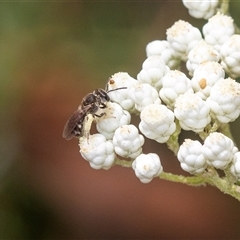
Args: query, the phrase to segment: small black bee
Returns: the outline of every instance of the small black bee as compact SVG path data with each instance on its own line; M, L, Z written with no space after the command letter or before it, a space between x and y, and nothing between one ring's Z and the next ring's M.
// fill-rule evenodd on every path
M97 89L91 93L87 94L83 99L77 110L76 110L66 123L64 127L62 136L67 140L69 140L73 138L74 137L80 137L83 135L84 121L85 120L87 115L91 114L95 117L101 117L106 113L102 112L101 114L96 114L99 109L103 109L107 107L106 103L110 101L110 98L108 94L109 92L121 89L126 89L126 87L121 87L123 88L118 88L110 90L98 89Z

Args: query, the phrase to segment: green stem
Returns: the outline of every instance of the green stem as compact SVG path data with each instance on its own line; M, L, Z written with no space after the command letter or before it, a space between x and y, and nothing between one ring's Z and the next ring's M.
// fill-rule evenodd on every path
M222 0L221 3L220 8L220 12L224 14L228 14L229 12L229 0Z
M208 126L206 126L203 132L198 133L199 137L204 141L209 135L209 134L217 131L220 126L220 123L219 122L215 120L215 121L212 126L210 123Z
M130 161L119 159L115 159L115 165L119 165L123 167L129 167L127 168L132 167L132 163L133 161L134 160Z
M177 175L170 173L162 172L159 178L162 179L178 183L181 183L186 184L192 186L199 186L208 184L217 187L220 191L233 197L240 201L240 186L234 184L229 182L228 178L220 178L216 170L212 168L209 168L207 172L206 172L201 175L186 177L181 175Z
M179 124L179 122L180 121L176 120L176 128L175 132L171 135L169 139L166 143L169 149L177 156L177 155L179 148L178 138L180 133L181 133L181 128Z
M219 131L225 135L226 136L230 138L234 141L234 139L231 132L230 127L231 126L227 123L228 124L222 124L219 129Z
M177 175L170 173L162 172L160 176L158 177L161 179L168 180L166 181L171 181L173 182L186 184L192 186L198 186L205 185L207 183L206 179L204 179L200 176L196 176L186 177L181 175Z
M240 186L237 185L232 182L236 181L232 178L228 168L225 172L225 177L221 178L216 170L212 167L208 167L207 171L199 175L190 176L188 177L181 175L171 174L173 173L162 172L159 177L161 179L177 183L182 183L191 186L202 186L208 184L217 187L220 191L233 197L240 201ZM128 167L128 168L132 167L132 164L133 160L129 161L120 159L116 159L114 164L124 167Z
M210 181L208 182L213 184L211 185L215 185L218 189L224 193L229 195L235 198L240 201L240 186L238 186L234 184L229 183L228 179L224 179L215 176L215 177L207 179Z
M222 0L221 3L219 10L219 12L225 15L230 15L229 12L229 4L230 0ZM239 28L236 24L235 22L234 24L235 30L235 34L239 34L240 33L240 29Z

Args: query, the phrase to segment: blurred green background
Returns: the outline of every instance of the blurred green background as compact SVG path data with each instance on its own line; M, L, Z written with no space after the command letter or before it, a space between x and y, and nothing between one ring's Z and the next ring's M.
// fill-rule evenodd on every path
M104 88L107 79L113 74L120 71L126 71L134 78L141 69L141 65L145 58L145 47L148 42L157 39L165 39L165 31L178 19L186 20L200 28L206 21L191 18L180 1L49 1L33 1L29 2L0 2L0 106L1 110L0 157L0 239L58 239L62 238L75 239L151 238L164 239L168 238L197 239L201 238L216 239L240 239L240 203L211 187L194 188L155 179L150 184L144 185L135 176L133 170L115 167L107 171L91 169L88 163L80 157L77 140L65 141L62 137L63 126L68 118L78 106L83 96L99 87ZM178 162L167 147L148 140L144 149L145 153L151 151L159 154L165 171L181 173ZM231 6L234 16L239 16L240 6L234 1ZM239 121L232 125L238 143Z

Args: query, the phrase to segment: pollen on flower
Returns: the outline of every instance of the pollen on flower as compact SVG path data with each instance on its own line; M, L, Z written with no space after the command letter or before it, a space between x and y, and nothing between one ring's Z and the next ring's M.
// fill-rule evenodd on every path
M156 122L158 122L158 119L161 118L162 118L162 112L158 110L160 109L156 108L149 108L148 112L149 113L145 115L144 118L145 121L153 124Z
M225 80L224 78L223 83L219 90L220 90L220 93L232 96L240 96L240 91L239 84L234 80L230 78L226 79Z
M187 111L191 109L195 109L195 106L197 106L199 102L200 99L196 98L191 98L191 101L187 101L185 100L185 96L181 95L177 100L175 106L175 108L185 111ZM190 93L189 96L191 96ZM193 94L192 96L194 96Z
M173 26L171 28L167 29L167 35L174 37L179 36L177 35L181 35L185 33L189 32L189 28L192 26L187 22L182 20L178 20L180 21L175 22Z
M229 27L230 26L233 24L233 19L229 16L223 14L219 12L218 13L209 19L208 21L213 24L221 24L221 25Z
M207 83L205 78L203 78L199 81L199 85L201 89L204 89L206 87Z

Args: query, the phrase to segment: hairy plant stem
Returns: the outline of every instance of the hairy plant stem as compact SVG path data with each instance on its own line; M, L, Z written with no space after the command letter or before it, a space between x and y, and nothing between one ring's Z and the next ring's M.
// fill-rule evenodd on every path
M115 165L119 165L123 167L131 167L132 165L133 160L131 161L123 160L119 159L115 159Z
M179 148L178 138L180 133L181 133L181 128L178 120L175 120L176 125L176 129L174 133L171 135L169 139L166 143L169 149L177 156L177 155Z
M220 8L220 12L224 14L228 14L229 12L229 0L222 0L221 3Z
M177 183L182 183L191 186L206 186L206 184L217 187L220 191L233 197L240 201L240 186L239 186L235 184L231 181L229 181L229 179L226 174L226 178L221 178L215 169L211 167L209 167L206 172L203 173L199 175L191 176L187 176L172 174L173 173L162 172L159 177L161 179ZM114 164L124 167L131 167L133 161L131 161L116 159Z

